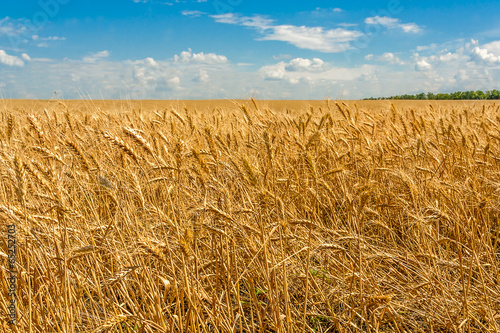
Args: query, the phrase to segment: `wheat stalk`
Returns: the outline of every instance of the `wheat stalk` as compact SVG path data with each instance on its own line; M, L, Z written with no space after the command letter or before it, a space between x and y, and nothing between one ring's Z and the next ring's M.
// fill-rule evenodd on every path
M105 138L109 141L114 145L118 147L125 153L129 156L137 163L139 163L140 158L139 157L133 149L122 140L117 137L113 136L107 132L103 132L102 134L104 138Z

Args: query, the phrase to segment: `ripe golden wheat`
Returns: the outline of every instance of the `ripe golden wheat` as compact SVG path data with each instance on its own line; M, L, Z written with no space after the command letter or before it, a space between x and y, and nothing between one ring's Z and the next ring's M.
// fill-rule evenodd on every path
M0 114L0 224L2 228L0 250L0 323L6 331L31 332L464 332L496 332L500 331L500 108L494 103L420 104L380 102L324 102L291 109L252 99L229 106L208 106L203 109L178 106L144 109L80 108L69 102L26 110L5 105ZM10 223L17 225L17 296L18 322L15 328L7 324L8 288L7 227Z

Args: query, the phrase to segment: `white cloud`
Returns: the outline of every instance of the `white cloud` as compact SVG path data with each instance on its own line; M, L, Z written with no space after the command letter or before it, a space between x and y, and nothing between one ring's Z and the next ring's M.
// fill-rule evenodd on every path
M181 14L185 16L195 17L199 17L207 14L207 13L197 10L184 10L180 12L182 13Z
M431 69L432 67L432 65L425 59L420 59L422 60L418 60L415 66L415 70L420 71L427 71Z
M448 52L444 54L440 54L439 56L430 57L433 61L436 57L437 59L438 60L444 62L449 62L454 61L460 58L460 55L461 54Z
M286 73L286 68L285 70L286 65L283 61L275 65L273 65L265 66L260 69L261 73L262 73L264 78L268 80L280 80L285 79Z
M275 21L264 16L259 15L255 15L251 17L241 17L240 20L239 24L240 24L247 27L254 28L262 32L264 32L269 29L272 29L274 22Z
M471 78L474 77L473 72L475 70L483 73L478 75L482 77L487 76L492 76L492 74L487 74L488 69L500 69L500 42L496 41L482 45L476 40L471 40L468 42L461 40L459 41L448 42L441 45L432 44L428 47L424 47L416 48L426 53L426 56L421 56L417 53L414 54L413 59L415 63L415 69L419 71L428 71L432 69L442 73L446 72L446 76L457 78L464 78L466 75Z
M149 57L144 60L145 64L146 64L151 67L152 67L152 68L160 66L158 64L153 58Z
M389 29L399 29L406 33L418 33L423 29L415 23L403 23L398 19L385 16L375 16L373 17L369 17L365 19L365 23L371 25L379 25L387 27Z
M500 64L500 55L496 55L492 53L491 54L487 48L474 47L472 51L471 52L471 58L474 60L478 62L483 62L489 64Z
M0 37L3 36L10 36L8 37L20 36L26 34L30 29L24 20L20 19L13 19L9 17L4 17L6 18L0 19Z
M272 58L275 60L286 60L292 58L292 56L288 54L280 54L278 55L274 55Z
M270 40L287 42L299 48L313 50L328 53L335 53L344 51L351 48L350 42L359 37L361 33L340 28L328 30L325 30L321 27L311 27L287 25L272 26L272 31L259 39L262 40Z
M286 66L286 70L291 71L303 71L318 70L322 70L323 68L324 63L321 59L317 58L311 59L295 58L290 61Z
M240 21L239 17L236 14L232 13L225 13L227 14L211 15L211 16L215 21L216 22L220 23L233 24L238 24Z
M208 53L206 54L202 52L198 53L193 53L190 48L189 51L184 51L179 55L174 55L174 62L182 63L187 64L191 63L206 64L222 64L227 63L228 59L225 56L212 53Z
M458 72L454 77L455 80L458 81L464 81L469 80L469 76L466 70L462 69L458 71Z
M67 38L58 36L40 37L38 34L39 27L34 24L34 23L27 19L13 19L9 17L4 17L6 18L0 19L0 37L5 36L10 37L13 48L21 48L21 44L37 43L37 47L49 47L48 41L59 41L64 40Z
M21 55L21 56L23 60L28 61L32 60L31 59L31 58L28 54L24 53Z
M54 90L62 91L63 98L80 98L83 94L92 98L169 99L246 98L253 96L263 99L291 98L298 99L322 99L326 96L333 98L360 98L374 96L388 96L407 93L454 91L461 90L486 90L496 88L500 78L499 64L488 62L474 55L474 48L487 49L487 55L499 56L496 49L497 43L481 44L477 41L462 41L450 41L425 50L421 53L393 53L366 55L365 59L376 60L371 63L341 67L324 59L309 57L296 57L289 59L283 56L270 60L256 70L255 67L231 62L224 55L189 50L169 59L145 58L140 60L116 61L109 58L103 61L110 54L105 52L90 54L85 58L97 59L88 63L81 59L69 59L61 60L33 58L27 67L27 58L21 55L9 55L10 65L1 64L3 93L14 98L48 98ZM396 68L390 64L398 59L407 63ZM22 61L26 66L22 67L12 64Z
M481 45L477 40L453 40L440 45L432 44L427 48L420 48L426 55L415 53L411 58L415 71L415 75L407 73L408 81L421 82L421 86L427 91L436 92L466 90L488 90L496 88L500 78L500 54L494 54L496 42Z
M227 69L235 66L228 62L227 57L211 53L193 53L190 48L189 51L185 51L169 60L157 60L152 58L148 58L141 60L125 62L125 65L132 67L132 78L125 80L127 87L135 98L174 98L180 98L179 94L185 94L183 98L206 98L206 94L210 92L215 94L214 90L220 81L220 76L224 75ZM208 81L215 82L215 84L205 85ZM203 85L201 89L193 89L199 85Z
M406 33L417 33L421 31L422 29L421 27L414 23L408 23L404 24L400 24L399 27L400 28Z
M490 52L497 55L497 56L500 55L500 41L495 41L488 43L482 46Z
M172 78L167 81L170 87L173 88L179 88L180 86L180 78L177 76L176 76Z
M333 13L333 15L344 12L344 10L340 8L336 7L337 8L326 8L316 7L314 11L311 12L311 14L315 17L324 17L322 18L331 17Z
M90 63L96 63L98 60L109 57L110 56L110 52L106 50L95 53L91 53L91 54L82 58L83 62Z
M257 15L250 17L240 16L233 13L211 16L217 23L234 24L244 26L257 30L262 36L256 40L265 41L283 41L302 49L306 49L329 53L336 53L351 49L350 43L363 34L355 30L349 30L342 28L330 29L326 29L322 27L313 27L289 25L276 25L273 20L266 17Z
M284 81L292 84L305 83L312 85L331 84L335 82L354 80L359 78L364 74L368 74L373 72L373 66L364 65L358 68L346 68L334 67L326 63L322 60L318 58L310 59L296 58L286 62L282 61L273 65L262 66L258 71L265 80L276 81Z
M134 98L162 98L173 91L181 89L179 73L175 68L171 68L167 62L158 61L150 57L149 57L142 60L128 61L121 65L123 68L122 72L126 74L123 80L123 82L127 89Z
M200 82L204 82L205 83L209 81L209 76L206 70L200 70L198 75L195 80Z
M337 25L341 27L347 28L354 27L355 27L359 25L355 23L338 23Z
M405 63L405 62L401 60L398 56L393 53L389 52L387 52L382 55L376 58L376 60L381 61L388 62L389 64L393 64L404 65Z
M32 58L31 61L36 62L41 62L48 63L56 61L54 59L46 58Z
M374 59L374 55L373 54L369 54L365 56L364 59L370 61Z
M399 19L389 17L383 16L385 17L378 16L374 16L376 17L369 17L365 19L365 23L368 24L378 24L384 26L396 26L398 23L399 25Z
M24 62L20 58L16 56L8 55L4 50L0 50L0 64L3 64L9 66L15 66L20 67L24 66Z
M62 41L66 40L66 37L53 36L45 37L41 37L38 35L34 35L30 38L35 41Z
M54 36L50 36L48 37L42 38L42 40L55 41L65 41L66 39L66 37Z

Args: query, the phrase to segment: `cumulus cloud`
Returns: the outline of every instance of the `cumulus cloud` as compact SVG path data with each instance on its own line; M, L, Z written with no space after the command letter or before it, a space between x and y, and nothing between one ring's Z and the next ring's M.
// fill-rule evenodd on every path
M418 86L426 91L435 92L465 90L490 90L496 88L500 79L499 73L500 63L499 53L495 53L496 42L492 42L487 44L481 44L476 40L464 41L466 40L454 40L437 45L432 43L429 47L422 47L418 49L422 52L412 54L410 62L414 65L414 74L406 73L407 82L399 89L403 89L404 85L412 86L417 86L417 82L421 82ZM408 88L406 91L401 90L401 93L409 92Z
M313 27L289 25L277 25L274 20L258 15L250 17L242 16L232 13L216 15L211 16L216 22L220 23L240 25L254 29L262 35L256 40L265 41L283 41L302 49L306 49L328 53L336 53L351 49L350 43L363 34L359 31L342 28L330 29L326 29L322 27Z
M132 79L125 80L128 88L136 98L145 98L149 96L161 96L161 94L166 94L174 90L181 89L181 80L178 71L168 65L168 63L158 61L150 57L140 60L126 62L126 65L132 65Z
M457 81L464 81L469 80L469 76L466 70L462 69L461 70L460 69L456 75L455 73L454 79Z
M100 60L104 58L106 58L110 56L110 52L106 50L95 53L91 53L91 54L82 58L83 62L90 63L95 63Z
M489 43L488 43L483 46L486 49L490 52L491 52L497 55L500 55L500 41L494 41Z
M418 48L428 55L422 56L418 53L413 54L413 58L415 62L415 69L418 71L427 71L436 68L442 71L446 69L447 71L456 70L452 77L462 78L466 76L464 73L469 77L473 77L472 72L473 69L483 71L489 68L497 68L500 63L500 41L495 41L481 46L477 40L471 40L467 42L462 41L459 47L455 46L455 50L448 50L452 47L449 42L439 46L435 44L428 48Z
M152 58L148 58L141 60L125 62L132 67L132 80L126 80L127 86L133 93L133 96L137 98L171 98L174 96L180 98L179 94L186 93L185 98L206 98L205 94L209 91L213 93L215 84L217 80L213 80L213 76L220 77L229 68L234 65L229 63L227 57L212 53L205 53L203 52L195 53L190 49L167 60L157 60ZM192 90L192 88L203 84L203 89ZM210 85L206 85L208 81L215 83ZM187 90L189 86L191 90Z
M406 33L417 33L422 31L422 27L417 25L416 23L401 23L400 19L384 16L375 16L373 17L369 17L365 19L365 23L371 25L378 25L383 26L389 29L397 29L401 30Z
M296 58L286 62L282 61L278 63L261 67L258 71L264 79L270 81L284 81L293 84L303 83L312 84L332 83L335 82L353 80L358 78L365 74L373 73L373 67L364 65L358 68L347 68L333 67L322 60L318 58L308 59L300 58Z
M155 61L151 57L141 61L135 61L133 69L133 79L138 83L145 86L150 85L156 82L158 78L158 73L155 69L157 66Z
M149 57L144 60L144 62L145 64L153 68L160 66L158 64L153 58Z
M188 51L184 51L179 55L174 55L174 62L188 64L196 63L199 64L224 64L228 62L228 60L225 56L212 53L208 53L206 54L202 52L198 53L193 53L190 48Z
M500 55L496 55L492 53L486 48L474 47L472 51L471 52L471 58L476 61L478 62L482 62L490 64L500 64Z
M176 76L172 78L167 81L170 87L173 88L179 88L180 84L180 78L177 76Z
M294 58L296 59L293 59L285 66L286 70L291 71L311 71L322 70L324 65L324 61L318 58L313 58L312 60L308 59L298 58Z
M433 60L438 60L444 62L449 62L457 60L462 56L458 53L446 52L448 53L440 54L435 56L431 56L430 59Z
M197 76L195 80L201 82L205 83L209 81L209 76L206 70L200 70L198 75Z
M24 61L19 58L20 57L10 55L5 52L4 50L0 50L0 64L1 64L9 66L15 66L20 67L24 66Z
M292 83L298 83L299 79L309 76L306 74L313 72L319 72L325 69L324 66L324 61L318 58L310 59L299 58L295 58L287 62L282 61L276 64L267 66L263 66L260 70L265 79L270 80L287 80Z
M415 70L420 71L427 71L431 69L432 67L432 65L425 59L420 59L422 60L418 60L415 66Z
M90 59L62 60L33 58L28 66L18 66L29 61L29 55L0 53L2 80L5 85L4 93L15 98L30 96L40 98L49 97L55 89L64 91L64 98L78 98L83 94L97 98L121 98L170 99L196 98L246 98L253 95L263 99L289 98L306 99L321 99L326 97L359 98L374 96L388 96L405 93L418 93L423 91L486 90L495 88L500 80L499 64L491 61L491 55L498 57L498 42L481 44L477 41L455 41L420 50L419 54L401 53L367 54L364 59L374 61L364 65L342 67L317 57L290 57L284 54L273 58L256 70L251 66L231 62L223 55L189 50L169 59L145 58L140 60L118 61L107 59L109 52L103 51L85 56ZM249 19L245 24L259 26L268 22ZM396 69L390 63L405 62ZM475 48L488 52L478 52ZM10 65L5 64L7 58Z
M405 62L401 60L398 56L393 53L389 52L387 52L376 58L376 60L381 61L388 62L389 64L393 64L404 65L405 63Z

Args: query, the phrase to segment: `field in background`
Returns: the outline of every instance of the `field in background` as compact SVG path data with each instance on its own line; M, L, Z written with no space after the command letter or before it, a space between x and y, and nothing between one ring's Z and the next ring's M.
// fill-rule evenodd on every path
M0 319L4 328L19 332L98 332L493 332L500 331L500 106L494 102L446 101L259 101L5 101L0 101L0 266ZM17 327L8 326L7 224L17 225Z
M197 110L201 112L211 111L215 109L228 110L240 109L241 104L250 108L254 105L251 100L130 100L65 100L64 103L74 112L92 113L99 110L110 112L129 112L133 110L158 111L174 109L182 112L186 106L191 111ZM472 108L484 105L491 106L500 105L500 101L471 101L467 100L453 101L409 101L397 100L393 101L387 100L376 101L370 100L360 101L338 101L346 103L352 106L355 104L364 111L372 111L389 110L392 104L400 108L426 108L432 104L437 108L454 109ZM293 111L299 114L306 112L312 107L318 109L327 109L327 102L323 100L258 100L260 110L265 108L280 112L288 110ZM42 112L44 108L50 109L58 109L59 100L0 100L0 110L23 110L27 112ZM330 101L330 108L335 107L335 101Z

